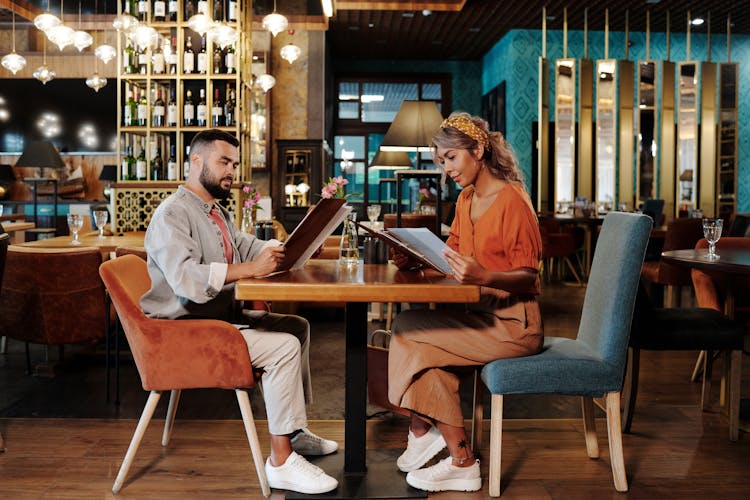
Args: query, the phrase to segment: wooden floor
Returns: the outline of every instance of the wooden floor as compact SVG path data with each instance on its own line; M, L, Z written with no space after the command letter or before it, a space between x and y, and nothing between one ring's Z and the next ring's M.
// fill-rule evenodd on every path
M604 420L597 420L601 458L592 461L586 455L581 422L569 414L578 406L577 398L506 397L507 407L517 406L504 425L502 476L502 498L750 498L750 448L747 434L741 432L739 442L729 442L726 416L719 410L715 386L712 412L700 412L700 385L688 381L696 353L643 352L641 364L641 385L632 434L624 436L625 464L631 491L619 495L613 487ZM123 400L122 409L105 411L106 418L88 418L100 410L75 409L75 404L89 401L78 393L101 389L100 371L84 370L87 375L74 379L80 385L54 386L65 377L48 380L14 374L15 380L1 376L3 370L12 370L16 360L0 361L0 418L0 432L5 437L6 452L0 454L0 499L65 498L83 499L113 497L110 490L133 431L145 397ZM152 421L119 498L184 499L262 498L241 422L233 415L217 418L187 407L192 396L185 395L169 447L160 446L163 417ZM574 336L582 294L577 288L547 286L542 303L547 335ZM387 414L368 422L368 448L404 448L408 420ZM343 421L335 419L310 421L310 429L343 444ZM441 499L487 499L487 459L480 463L484 480L481 492L462 494L453 492L429 495ZM266 456L268 451L266 422L256 413L258 429ZM750 394L748 384L750 366L745 356L743 394ZM318 399L340 397L318 384ZM488 457L488 422L480 456ZM50 414L43 411L46 406L58 408ZM283 492L275 492L273 498L284 498ZM69 418L49 418L60 413ZM542 414L545 418L520 418ZM713 373L718 377L720 364Z

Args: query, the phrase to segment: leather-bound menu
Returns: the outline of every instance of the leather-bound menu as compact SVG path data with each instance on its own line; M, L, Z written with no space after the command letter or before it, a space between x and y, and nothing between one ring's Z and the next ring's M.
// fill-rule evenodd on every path
M453 252L443 241L427 228L393 228L382 230L375 230L358 222L359 226L396 249L410 256L422 264L448 276L453 271L442 253L446 250Z
M296 227L284 243L285 251L285 256L277 271L285 271L302 267L312 255L344 220L347 214L352 210L352 206L346 205L346 199L336 198L322 199L310 209L303 219Z

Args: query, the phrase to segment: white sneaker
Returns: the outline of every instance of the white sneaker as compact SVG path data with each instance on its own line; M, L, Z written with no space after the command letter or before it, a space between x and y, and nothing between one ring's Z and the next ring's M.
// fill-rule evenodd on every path
M438 429L432 426L428 432L420 437L416 437L410 429L409 431L407 449L397 458L397 465L400 470L404 472L409 472L420 468L439 452L446 447L445 441Z
M409 472L406 477L407 483L413 487L423 490L436 492L437 491L476 491L481 489L481 478L479 462L477 459L472 466L466 467L460 467L452 465L452 459L450 456L430 467Z
M319 494L334 490L338 485L337 480L327 474L320 468L310 463L303 457L292 451L284 464L274 467L270 462L270 456L265 465L265 471L271 488L288 490L308 494Z
M298 454L311 456L316 455L327 455L335 452L338 448L338 443L334 441L322 438L316 435L304 427L300 432L295 435L291 440L292 449Z

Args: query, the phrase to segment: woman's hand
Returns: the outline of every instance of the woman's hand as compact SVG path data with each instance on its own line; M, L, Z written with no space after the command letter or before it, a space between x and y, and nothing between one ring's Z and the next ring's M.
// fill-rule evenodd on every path
M486 284L486 277L487 271L477 260L472 257L462 255L452 250L445 250L444 255L450 266L453 272L454 277L460 282L465 283L484 285Z

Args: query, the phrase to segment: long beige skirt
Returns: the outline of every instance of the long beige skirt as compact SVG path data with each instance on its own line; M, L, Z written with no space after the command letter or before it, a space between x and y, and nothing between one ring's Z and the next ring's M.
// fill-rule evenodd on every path
M429 309L408 310L399 314L394 321L389 356L389 398L390 402L438 422L464 427L459 395L459 377L450 367L481 366L495 359L517 357L539 353L543 342L543 328L538 303L532 299L517 302L491 313L453 309Z

